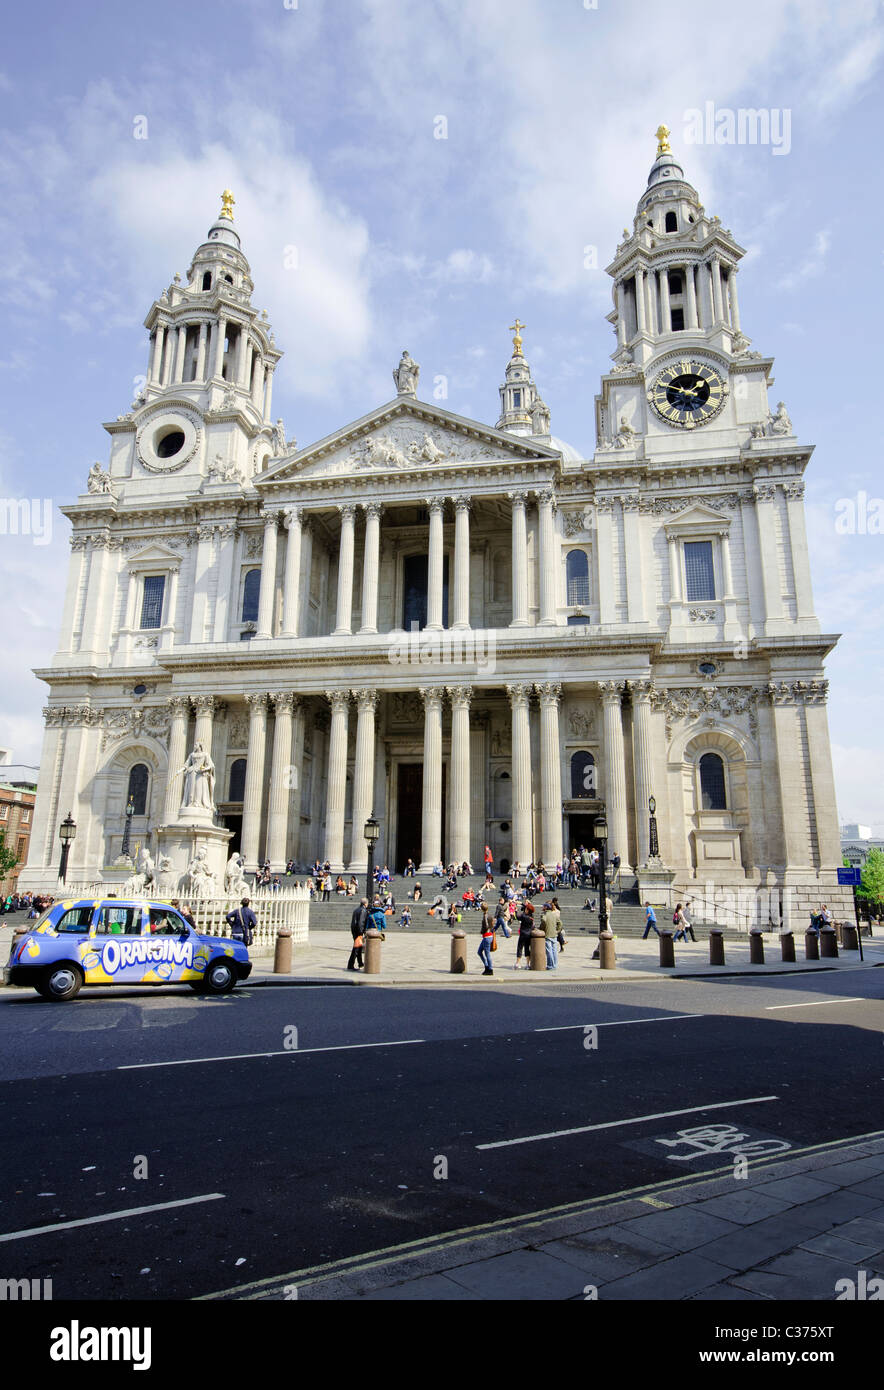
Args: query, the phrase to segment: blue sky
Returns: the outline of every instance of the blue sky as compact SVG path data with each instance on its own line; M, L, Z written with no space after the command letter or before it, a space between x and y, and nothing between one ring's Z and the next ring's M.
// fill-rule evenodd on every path
M661 120L702 200L747 250L740 275L740 316L755 348L777 356L772 403L785 399L799 437L818 446L806 479L816 605L825 630L845 634L829 663L831 728L841 817L884 827L884 754L881 747L883 537L835 532L838 499L884 495L875 419L881 384L871 327L881 309L882 6L874 0L741 0L740 6L704 6L695 17L643 0L365 0L207 0L62 4L9 10L0 73L0 496L73 499L92 461L108 456L102 423L127 409L146 360L145 312L176 270L183 275L230 185L260 307L267 308L285 357L277 374L273 408L302 446L391 397L391 369L405 346L422 365L422 395L439 373L448 377L447 408L494 424L514 316L526 321L525 349L558 435L590 454L594 446L593 399L612 348L610 279L584 262L590 245L604 267L644 188ZM6 598L7 636L0 741L21 762L38 762L45 688L29 670L48 663L56 642L68 555L67 522L57 514L52 542L0 537L0 578ZM687 143L687 112L713 101L717 109L764 108L790 112L791 148Z

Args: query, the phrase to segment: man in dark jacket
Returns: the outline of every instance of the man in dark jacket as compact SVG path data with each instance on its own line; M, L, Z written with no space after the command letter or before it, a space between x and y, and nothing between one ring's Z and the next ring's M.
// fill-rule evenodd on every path
M368 915L368 899L363 897L351 916L351 934L354 943L346 969L351 970L358 968L364 968L363 951L363 946L356 946L357 939L364 940L364 934L366 927Z
M241 901L241 907L227 914L226 921L231 927L231 934L234 939L242 940L247 949L252 945L254 937L254 931L257 926L257 919L255 913L249 906L250 900L245 896Z

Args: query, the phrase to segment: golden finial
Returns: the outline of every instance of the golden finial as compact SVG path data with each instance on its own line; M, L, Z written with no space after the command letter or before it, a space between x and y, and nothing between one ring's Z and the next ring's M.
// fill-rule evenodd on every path
M509 326L510 330L514 333L513 350L513 355L522 356L522 343L521 330L527 326L517 318L514 325Z
M657 156L671 154L671 149L668 138L671 132L669 128L662 124L656 130L655 134L658 141Z
M222 207L220 217L233 220L233 207L235 200L233 193L227 188L222 194Z

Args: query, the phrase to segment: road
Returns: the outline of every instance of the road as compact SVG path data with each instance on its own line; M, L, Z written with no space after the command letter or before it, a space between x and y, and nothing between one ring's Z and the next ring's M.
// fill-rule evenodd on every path
M733 1152L699 1153L678 1131L708 1125L729 1125L762 1152L781 1152L880 1129L884 971L860 970L827 975L547 987L497 980L450 988L251 987L217 1000L167 990L92 991L68 1006L48 1004L25 991L0 990L0 1101L3 1117L0 1241L10 1277L53 1279L54 1299L186 1299L415 1239L724 1166Z

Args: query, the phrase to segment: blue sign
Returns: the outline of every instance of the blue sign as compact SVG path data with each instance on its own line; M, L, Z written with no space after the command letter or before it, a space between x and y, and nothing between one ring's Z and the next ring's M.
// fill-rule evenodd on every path
M837 870L837 878L839 885L856 886L861 886L861 869L855 868L839 867Z

